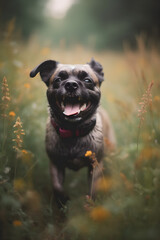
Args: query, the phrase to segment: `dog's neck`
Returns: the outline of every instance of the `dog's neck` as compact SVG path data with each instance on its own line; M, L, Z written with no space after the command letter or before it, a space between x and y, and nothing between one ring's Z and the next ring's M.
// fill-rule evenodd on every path
M55 129L58 135L63 138L67 138L80 137L86 136L88 134L92 131L96 124L96 117L93 118L83 124L79 127L74 128L70 129L64 128L57 123L53 117L51 117L51 123L52 125Z

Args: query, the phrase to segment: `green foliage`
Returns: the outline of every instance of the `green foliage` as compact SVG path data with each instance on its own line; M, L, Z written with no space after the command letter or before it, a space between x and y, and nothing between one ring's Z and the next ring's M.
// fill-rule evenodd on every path
M159 16L160 4L158 0L154 1L137 0L130 2L126 0L118 0L114 1L110 0L90 0L86 1L84 0L80 0L75 3L69 11L65 19L63 24L64 28L59 25L62 32L61 37L66 39L67 43L80 42L78 43L86 44L90 47L101 49L109 48L116 49L114 48L122 49L124 42L128 42L134 46L136 45L135 36L143 32L148 36L158 40L160 36L159 25L160 27Z
M21 34L24 39L29 37L31 33L36 30L39 26L43 24L44 18L44 7L46 3L42 0L33 0L35 1L27 0L28 1L22 0L16 0L8 2L4 0L0 0L0 18L1 26L0 24L1 31L6 29L6 24L14 19L16 27Z

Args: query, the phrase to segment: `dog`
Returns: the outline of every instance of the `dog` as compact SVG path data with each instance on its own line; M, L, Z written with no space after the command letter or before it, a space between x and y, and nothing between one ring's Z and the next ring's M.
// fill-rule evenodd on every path
M65 65L53 60L46 60L33 69L30 73L30 77L35 77L39 72L41 77L41 78L47 87L47 97L49 105L49 116L46 129L46 150L50 160L50 170L54 194L59 207L64 207L69 198L65 192L63 186L65 171L65 167L76 171L83 167L88 167L89 181L90 188L89 193L90 195L95 196L96 188L96 182L100 175L100 168L98 167L94 169L94 177L93 174L93 160L90 154L94 154L94 158L102 167L102 160L104 153L104 144L105 138L113 147L115 144L115 138L113 129L107 113L99 106L101 95L100 87L104 79L104 75L102 65L93 59L89 63L82 65Z

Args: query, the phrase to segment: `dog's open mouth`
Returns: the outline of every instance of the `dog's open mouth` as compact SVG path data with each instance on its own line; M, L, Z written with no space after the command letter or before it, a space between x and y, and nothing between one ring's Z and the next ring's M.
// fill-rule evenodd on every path
M76 116L80 114L80 112L85 111L88 107L88 106L85 102L84 104L76 103L73 104L69 103L65 103L67 104L62 103L61 105L63 112L64 115L69 116Z
M59 103L58 104L62 111L64 115L68 118L74 118L78 116L83 112L89 108L90 104L89 102L83 102L79 99L71 98L69 99L65 99L67 100L62 101Z

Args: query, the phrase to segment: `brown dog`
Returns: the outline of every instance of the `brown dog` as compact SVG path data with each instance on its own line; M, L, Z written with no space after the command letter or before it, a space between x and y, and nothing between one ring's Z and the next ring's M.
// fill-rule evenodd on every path
M92 59L90 63L83 65L64 65L52 60L48 60L43 62L30 72L30 76L33 77L39 72L42 79L48 87L47 92L47 96L49 104L50 114L47 125L46 136L46 150L51 161L50 167L54 193L58 204L61 208L65 204L69 197L65 194L63 187L64 176L66 167L74 170L78 170L84 166L88 166L90 183L92 182L92 194L95 194L95 181L100 175L98 167L94 171L94 180L92 175L93 167L93 160L85 153L88 151L94 153L97 160L101 165L104 152L104 137L113 145L115 144L115 140L113 130L107 114L99 106L100 98L101 94L100 90L100 86L104 78L103 70L101 64ZM90 188L90 195L91 193L91 186Z

